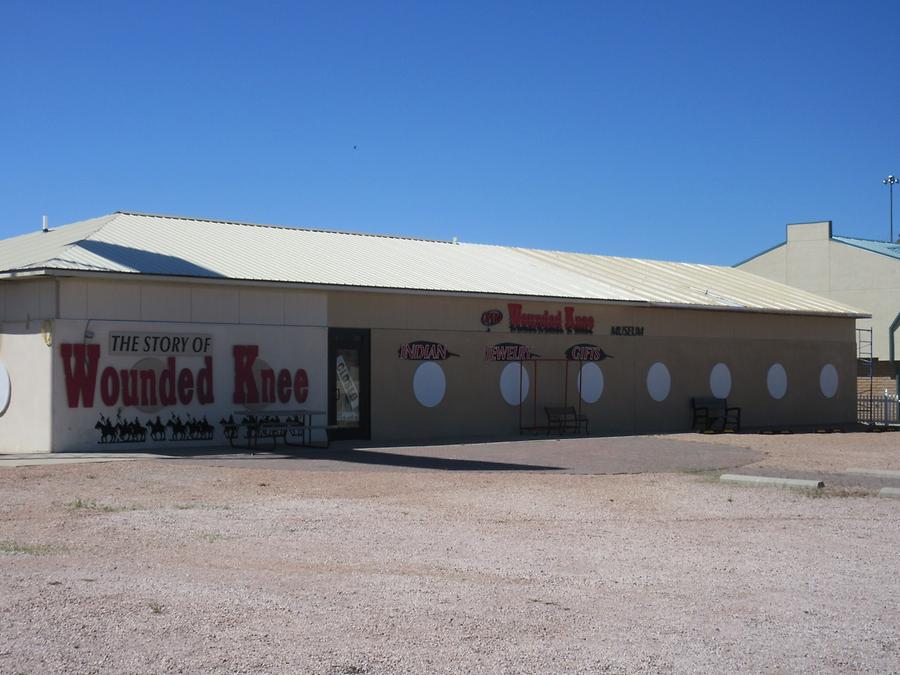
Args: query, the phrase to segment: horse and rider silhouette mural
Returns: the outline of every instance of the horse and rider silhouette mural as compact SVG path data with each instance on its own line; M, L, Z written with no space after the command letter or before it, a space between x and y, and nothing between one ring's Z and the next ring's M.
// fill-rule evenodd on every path
M149 432L150 441L201 441L212 440L215 434L215 428L207 420L205 415L200 419L186 413L184 420L173 412L168 420L164 421L158 415L142 423L137 416L132 420L122 417L122 411L119 409L114 420L102 413L94 427L100 434L99 444L127 443L145 443Z

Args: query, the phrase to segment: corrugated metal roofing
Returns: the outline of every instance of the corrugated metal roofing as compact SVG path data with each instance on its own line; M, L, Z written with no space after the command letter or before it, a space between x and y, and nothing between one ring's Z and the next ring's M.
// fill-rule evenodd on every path
M833 236L832 240L892 257L896 259L900 260L900 244L881 241L863 239L840 236Z
M0 241L0 272L36 270L125 273L194 277L441 292L544 297L766 311L860 315L864 313L845 305L732 268L485 245L206 220L122 212L54 229L47 233L38 232Z

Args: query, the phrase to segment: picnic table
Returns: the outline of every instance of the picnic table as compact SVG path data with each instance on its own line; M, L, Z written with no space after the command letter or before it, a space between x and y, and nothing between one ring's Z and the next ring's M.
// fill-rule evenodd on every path
M293 410L260 411L242 410L234 411L227 420L223 419L221 423L230 447L235 448L245 447L252 450L257 449L260 440L272 440L272 448L276 448L279 438L285 446L302 447L310 447L318 438L324 438L324 447L328 447L329 443L326 411L303 409ZM240 444L242 440L246 442L246 447ZM322 422L317 424L317 418L321 418Z

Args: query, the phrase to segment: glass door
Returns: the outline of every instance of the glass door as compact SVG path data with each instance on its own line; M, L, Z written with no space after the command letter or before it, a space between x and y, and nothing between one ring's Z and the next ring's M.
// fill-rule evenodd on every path
M329 414L330 438L337 440L346 439L368 439L370 435L370 337L368 329L343 329L331 328L329 332Z

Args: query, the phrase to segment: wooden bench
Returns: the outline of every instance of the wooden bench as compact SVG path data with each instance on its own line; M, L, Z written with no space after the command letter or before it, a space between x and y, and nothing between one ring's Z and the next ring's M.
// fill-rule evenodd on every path
M559 434L570 433L580 433L582 429L586 435L589 433L589 419L584 415L577 413L574 407L570 406L568 407L545 407L545 411L547 418L547 434L554 432Z
M691 401L693 414L692 429L696 431L711 432L740 432L741 416L741 411L739 407L728 406L727 399L712 397L693 397Z

